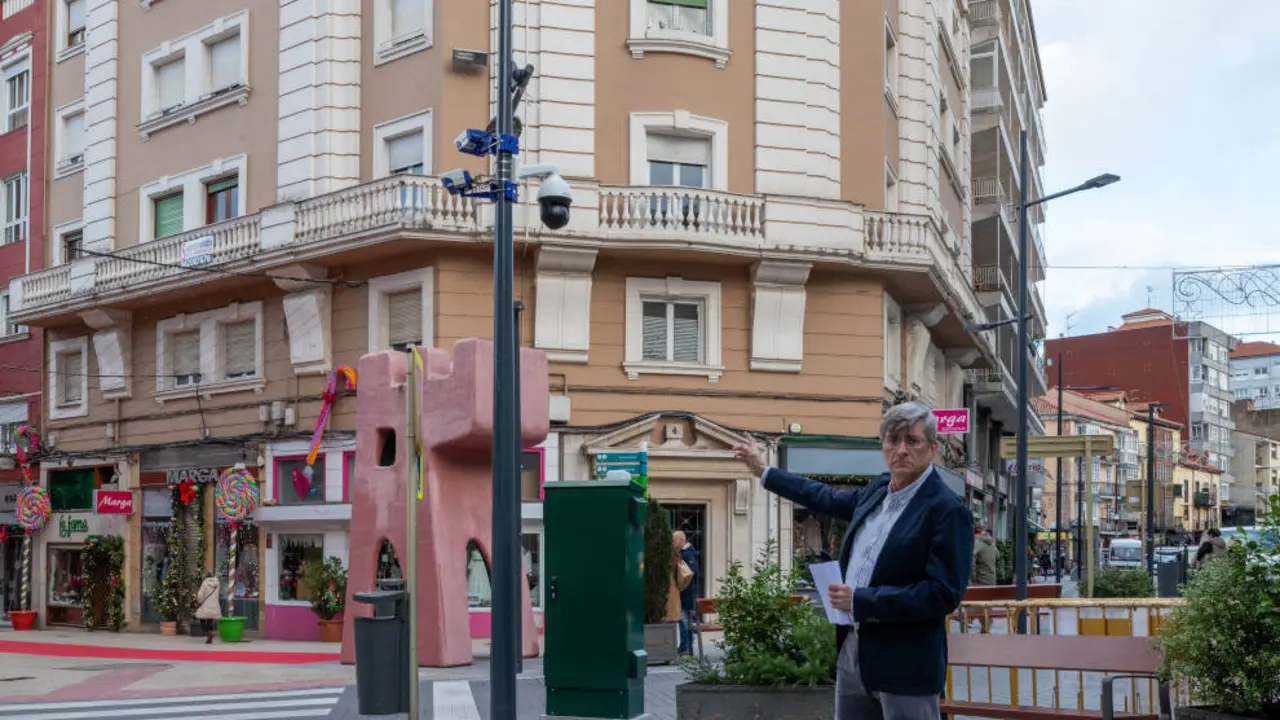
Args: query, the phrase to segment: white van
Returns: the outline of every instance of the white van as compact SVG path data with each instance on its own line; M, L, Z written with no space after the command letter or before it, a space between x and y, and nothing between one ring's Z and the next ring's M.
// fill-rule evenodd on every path
M1142 542L1137 539L1122 538L1112 540L1105 554L1106 564L1113 567L1130 568L1141 568L1144 564L1142 553Z

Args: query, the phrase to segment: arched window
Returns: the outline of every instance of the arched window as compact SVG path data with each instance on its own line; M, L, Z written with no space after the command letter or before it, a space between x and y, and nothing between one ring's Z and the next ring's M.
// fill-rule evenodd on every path
M491 579L489 566L478 544L474 541L469 541L467 548L466 568L468 603L469 608L490 608L492 604Z

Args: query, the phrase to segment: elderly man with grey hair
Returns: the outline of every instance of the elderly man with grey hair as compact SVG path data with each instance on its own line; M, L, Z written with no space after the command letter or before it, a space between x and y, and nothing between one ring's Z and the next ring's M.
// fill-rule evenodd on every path
M969 582L974 545L972 513L937 473L932 463L939 446L936 419L929 407L912 401L892 407L881 420L880 433L884 458L890 470L862 488L837 490L824 483L801 477L764 464L753 439L734 448L736 456L761 478L763 488L814 511L850 522L841 545L839 563L844 581L828 588L833 606L851 613L852 623L835 628L839 652L836 692L836 719L935 720L940 717L940 697L946 681L946 619L959 605Z

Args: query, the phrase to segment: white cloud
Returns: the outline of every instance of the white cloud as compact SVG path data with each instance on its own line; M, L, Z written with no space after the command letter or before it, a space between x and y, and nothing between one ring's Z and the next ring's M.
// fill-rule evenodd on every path
M1037 0L1034 7L1048 99L1044 115L1049 152L1044 174L1048 191L1069 187L1104 171L1122 175L1122 183L1051 203L1044 232L1050 267L1045 289L1052 335L1062 331L1066 313L1077 312L1075 332L1098 332L1147 300L1146 285L1162 285L1156 306L1171 310L1171 270L1076 270L1064 266L1132 267L1280 263L1280 242L1276 242L1271 175L1280 162L1280 148L1271 119L1280 114L1280 45L1274 42L1274 28L1280 24L1280 1L1259 0L1207 3L1197 0L1128 0L1098 4L1073 0Z

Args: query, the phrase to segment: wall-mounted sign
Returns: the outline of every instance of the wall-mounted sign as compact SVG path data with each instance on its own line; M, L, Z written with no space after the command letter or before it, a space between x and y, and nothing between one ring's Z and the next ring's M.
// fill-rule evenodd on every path
M934 409L933 413L937 421L939 434L963 434L969 432L970 418L969 408L959 409Z
M180 249L180 263L182 267L193 267L207 264L212 261L214 249L214 237L209 235L194 238L183 243Z
M77 517L62 515L59 519L59 537L64 538L71 538L74 534L83 533L88 533L90 530L88 519L81 517Z
M595 455L594 466L594 477L598 480L604 480L610 470L624 470L630 473L633 479L641 485L647 486L647 452L600 452Z
M103 490L95 490L95 512L99 514L106 514L129 515L133 514L135 505L133 491Z
M970 468L966 468L965 475L966 483L972 487L979 489L983 488L985 484L983 474Z
M213 482L217 481L221 471L217 468L203 467L199 468L187 468L175 469L166 471L166 483L172 487L190 479L197 484Z

